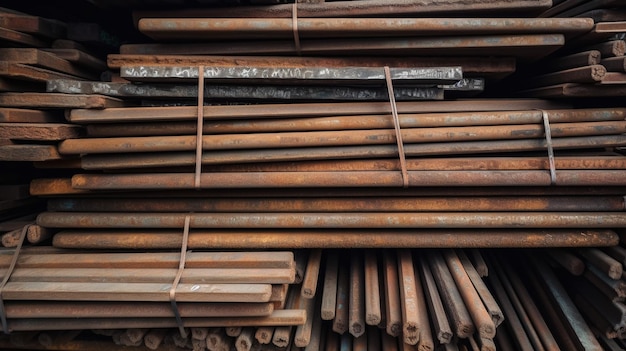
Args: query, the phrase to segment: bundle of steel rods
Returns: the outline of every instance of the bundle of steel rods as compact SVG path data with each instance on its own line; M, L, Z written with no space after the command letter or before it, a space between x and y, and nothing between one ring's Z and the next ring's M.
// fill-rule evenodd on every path
M9 330L57 330L127 328L176 328L175 311L182 319L182 326L222 327L227 325L248 326L271 325L298 325L304 323L305 313L297 308L283 309L286 289L295 281L296 270L293 252L189 252L185 259L174 253L109 253L46 251L26 251L19 253L15 269L8 271L13 251L4 251L1 256L3 275L10 274L11 280L2 287L3 300ZM180 282L174 283L181 258L185 260ZM177 305L171 306L172 293Z

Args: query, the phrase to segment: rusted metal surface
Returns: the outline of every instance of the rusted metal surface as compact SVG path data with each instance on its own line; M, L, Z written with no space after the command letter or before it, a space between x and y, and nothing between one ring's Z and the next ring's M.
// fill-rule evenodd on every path
M7 318L31 318L89 318L96 316L103 318L166 318L172 316L172 309L167 302L119 302L115 303L87 302L74 301L49 303L30 301L12 301L6 303ZM178 306L180 314L185 317L236 317L269 316L274 310L272 303L260 303L256 304L246 303L190 303L180 302Z
M461 36L453 36L438 38L416 38L332 39L309 39L301 43L301 53L309 55L352 56L373 55L447 56L513 56L523 59L535 59L547 56L564 45L565 37L561 34L527 34L517 35ZM292 55L297 53L293 41L273 40L275 41L240 41L226 44L221 42L204 43L174 44L125 44L120 47L120 54L167 55Z
M548 9L553 3L544 0L540 1L510 0L506 1L486 0L475 1L470 5L460 0L447 1L435 0L404 0L396 1L391 5L383 0L379 0L366 3L350 2L298 3L298 17L335 17L350 16L359 17L364 16L379 17L387 17L384 15L407 15L411 14L436 17L454 14L489 13L534 13ZM195 9L180 9L166 12L138 11L134 13L135 20L147 17L233 17L292 17L292 4L281 4L268 7L258 6L213 8L202 11Z
M379 230L359 230L313 231L300 229L296 231L259 230L247 231L192 231L189 238L189 249L205 249L209 248L220 249L280 248L287 249L310 248L383 248L387 247L408 248L496 248L517 247L521 248L542 247L579 247L615 245L618 241L617 233L610 230L568 230L564 229L512 230L490 230L486 229L468 230L426 230L422 229L400 230L385 229L383 233ZM83 231L63 231L55 235L54 246L64 248L109 249L174 249L179 247L182 234L159 230L154 232L146 231L98 231L91 229Z
M338 68L318 67L294 68L284 65L280 67L204 67L204 80L210 82L243 81L261 83L304 83L311 85L321 81L327 84L372 84L372 81L381 81L385 78L382 68L368 67L350 67ZM197 80L199 76L199 67L189 66L122 66L120 70L120 76L131 81L155 81L164 80L171 82ZM439 67L429 68L412 67L408 68L391 68L391 76L395 83L402 84L453 84L463 78L461 67Z
M443 258L439 252L432 252L427 255L430 267L437 284L439 292L455 336L462 338L470 337L476 330L466 306L465 305L451 274L447 267Z
M152 328L173 328L177 327L175 319L171 318L155 318L147 320L144 318L119 318L65 319L61 318L53 319L16 319L9 322L9 327L15 331L20 330L24 331L33 330L62 330L95 329L143 328L147 327ZM247 326L262 326L266 325L275 326L290 326L302 324L306 318L304 310L278 310L266 317L244 317L186 318L184 321L186 327L193 327L197 326L208 327Z
M419 316L420 312L418 302L418 293L415 280L416 280L411 252L407 250L397 250L398 270L398 275L402 317L402 342L411 345L416 345L420 339L421 327L419 323L420 319Z
M264 197L234 198L215 197L210 200L189 198L126 198L120 197L116 199L86 198L49 199L47 206L49 211L75 212L330 212L423 211L465 211L470 212L493 211L552 211L556 212L563 211L622 211L626 208L625 199L621 196L509 196L488 197L458 196L433 196L377 197L364 195L358 198L333 197L287 198L268 198Z
M365 332L365 284L363 264L363 258L361 252L352 252L350 260L350 272L349 303L349 324L348 331L355 339L361 337Z
M443 254L444 259L453 278L459 288L460 293L473 321L478 333L481 338L491 338L495 337L496 331L496 326L486 308L477 291L473 288L473 285L460 260L454 251L446 250Z
M206 120L203 125L203 133L208 135L221 134L284 132L334 130L385 129L392 128L393 124L388 115L366 114L359 115L358 119L349 115L339 115L324 117L309 117L299 118L295 116L278 119L255 119L221 120L217 121ZM452 127L515 125L529 125L542 123L542 112L535 110L521 111L465 112L403 114L399 114L399 120L401 128ZM182 121L164 122L162 123L113 123L88 125L87 129L91 137L117 137L140 136L176 135L191 135L195 133L195 123ZM606 109L587 109L545 110L552 123L591 122L606 122L623 120L625 115L624 108L608 108Z
M272 228L276 229L333 228L389 229L398 228L554 228L617 228L626 226L626 213L620 212L609 213L581 212L520 212L516 213L506 212L477 212L463 216L449 212L397 212L347 213L194 213L190 214L192 229L211 228L228 228L237 229ZM47 227L58 228L101 228L152 229L183 228L185 215L178 213L63 213L43 212L37 218L37 224Z
M506 76L514 72L516 67L514 57L467 57L461 56L439 57L405 57L391 57L387 56L373 57L311 57L289 56L242 56L166 55L131 55L109 54L107 58L108 66L112 69L118 69L124 66L152 66L156 65L167 66L175 65L224 67L241 66L274 67L284 65L303 68L308 67L330 67L334 68L347 67L382 67L386 66L393 67L452 67L461 66L463 70L463 75L467 77L501 77Z
M202 136L203 149L209 150L270 149L279 148L379 145L394 144L395 132L389 129L372 130L292 132L279 133L235 134ZM58 147L61 154L137 153L146 152L172 152L196 150L196 136L162 136L154 137L96 138L63 140ZM461 142L518 139L542 138L544 131L541 125L515 125L514 126L484 127L447 127L425 129L419 128L401 129L402 138L406 144ZM555 123L550 127L553 138L567 137L619 135L626 131L626 122L619 121L609 122L565 123Z
M421 279L423 284L425 298L429 313L432 321L434 334L439 342L442 344L448 344L451 342L453 335L441 298L437 290L436 282L429 265L424 256L419 257L420 266L419 270Z
M210 116L215 119L267 118L304 117L311 117L374 114L389 114L389 102L353 102L351 103L310 103L288 104L238 105L226 105L204 106L204 116ZM184 120L197 120L197 107L187 107L167 106L163 107L109 108L101 110L73 109L70 113L69 120L74 123L89 123L136 122L140 121L149 122ZM465 100L434 102L427 104L411 102L402 102L397 104L398 113L415 113L497 111L513 111L535 109L555 109L567 107L563 104L545 100L527 99L474 99Z
M293 172L205 173L201 175L201 188L273 188L282 187L286 188L309 187L402 187L403 183L400 172L382 171L363 171L359 172ZM417 187L440 186L547 186L552 184L549 172L541 171L408 171L409 185ZM72 177L72 188L80 190L131 190L194 189L194 174L180 173L175 179L168 173L153 174L106 175L88 174L78 174ZM626 186L625 170L585 170L577 171L557 170L557 186Z
M319 86L283 85L216 85L212 84L204 86L204 95L206 99L256 100L266 102L270 100L290 101L325 100L337 100L354 101L366 99L371 100L388 100L386 90L374 87ZM47 91L55 93L82 94L100 94L120 98L136 98L147 99L166 98L170 99L191 98L197 97L197 86L178 84L140 84L109 82L89 82L66 80L47 80ZM460 91L479 92L484 89L484 81L480 79L472 79L459 80L465 85L448 85L441 87L405 87L399 86L395 91L396 98L400 101L415 100L443 100L445 91Z
M299 38L373 37L469 35L542 33L586 33L593 28L593 20L585 18L510 18L506 19L492 18L364 18L300 18L296 21ZM256 39L293 39L293 21L289 19L274 18L270 19L254 18L141 18L138 23L138 29L144 34L154 39L163 41L180 40Z

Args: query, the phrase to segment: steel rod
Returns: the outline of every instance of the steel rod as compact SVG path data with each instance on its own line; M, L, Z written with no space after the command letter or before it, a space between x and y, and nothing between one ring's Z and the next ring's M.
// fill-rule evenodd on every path
M318 280L322 256L322 249L313 249L309 254L308 260L304 277L302 284L301 291L302 297L311 299L315 297L316 292L318 284Z
M385 291L386 319L386 334L395 337L401 335L403 326L399 283L398 268L396 259L390 250L383 250L383 271Z
M222 212L368 212L433 211L466 211L470 212L491 211L551 211L558 212L575 211L604 212L625 210L625 204L622 196L522 196L474 197L470 196L456 197L451 196L439 197L430 196L410 197L378 197L363 196L354 198L334 197L302 198L291 197L285 198L217 198L208 199L180 198L118 198L114 199L88 198L48 199L48 210L54 212Z
M337 251L333 250L329 250L327 253L323 286L323 290L321 304L321 311L320 315L322 320L332 320L335 316L335 309L337 297L338 275L338 267L339 259Z
M89 329L138 328L173 328L177 327L176 320L171 318L155 318L151 319L139 318L100 318L78 319L16 319L9 321L9 326L12 331L66 330ZM184 320L185 327L191 327L197 326L208 327L243 326L291 326L303 324L306 318L304 310L278 310L266 317L227 317L205 318L188 318Z
M353 102L351 103L310 103L288 104L238 105L217 105L204 107L204 116L211 116L211 119L272 118L314 117L383 114L389 114L389 102ZM191 120L197 119L197 107L166 106L161 107L109 108L102 110L80 109L71 109L69 116L69 121L80 124L87 123L106 123L119 122L126 123L143 121L152 123L160 121ZM562 104L545 100L533 99L481 99L465 100L461 99L456 101L431 102L427 104L412 102L398 102L397 106L399 114L414 113L501 111L513 111L539 109L550 109L570 107Z
M306 117L300 118L296 116L272 119L215 120L207 118L203 126L203 133L207 135L214 134L222 134L330 130L375 129L388 129L393 128L393 124L388 115L363 114L356 118L352 116ZM399 121L402 128L483 126L538 124L542 123L541 111L503 111L467 112L403 114L399 114ZM128 123L107 123L91 124L86 126L88 135L94 137L113 137L172 135L191 135L195 133L196 124L191 121L163 121L157 124L140 122ZM546 110L551 122L558 123L623 121L626 113L623 108L608 108L604 109L588 109Z
M489 289L464 251L458 250L456 253L465 271L476 291L480 296L480 298L493 322L493 323L496 328L504 321L505 317Z
M243 249L282 248L287 249L310 248L382 248L388 247L405 248L497 248L516 247L520 248L543 247L580 247L617 245L619 239L616 233L611 230L587 230L547 229L527 230L514 229L506 230L495 230L479 228L475 230L466 229L432 230L417 229L405 230L363 230L295 231L290 232L264 231L240 232L218 231L190 233L189 249ZM70 248L101 249L179 249L182 237L181 233L169 234L161 232L136 233L127 231L109 232L91 230L85 231L64 231L55 236L54 243L55 247Z
M209 135L202 136L203 150L235 150L242 149L345 146L356 145L376 145L393 143L395 132L390 129L371 130L299 132ZM167 136L151 137L142 137L106 138L68 139L58 143L59 153L66 154L123 153L190 151L196 148L196 136ZM541 138L544 134L542 125L514 125L494 127L457 127L429 129L417 128L402 129L401 133L403 141L410 144L423 143L438 143L489 140ZM553 137L602 136L626 133L626 121L613 121L611 122L565 123L551 123L551 132Z
M453 335L443 304L441 297L438 292L435 280L429 265L424 255L420 255L419 262L420 274L423 284L425 297L429 313L433 326L433 330L440 344L448 344L451 342Z
M345 334L349 329L349 291L350 287L349 282L349 265L345 258L340 258L340 263L338 267L337 289L337 293L335 311L335 316L332 325L332 331L333 331L339 334Z
M109 301L142 301L165 302L169 301L168 294L171 284L143 283L122 284L118 283L82 283L60 282L49 283L43 282L11 282L5 286L3 294L6 301L13 300L51 300L74 301L90 301L94 300ZM179 284L176 293L177 302L266 302L270 300L271 292L271 285L267 284Z
M542 33L584 33L593 29L593 20L584 18L511 18L507 19L489 18L408 18L404 19L392 18L300 18L296 21L300 38L367 37L396 36L430 36L463 35ZM291 39L293 35L293 24L291 19L235 18L141 18L138 23L138 30L155 40L190 39L203 39L209 37L213 40L218 39Z
M495 337L496 331L496 326L485 306L481 298L476 290L461 261L453 250L444 250L443 257L454 280L473 321L476 329L481 338L491 338Z
M380 286L382 282L379 279L379 271L377 255L375 251L367 250L364 254L364 261L365 307L365 321L367 325L376 326L380 324L382 320L381 305Z
M314 213L196 213L190 214L192 229L223 228L273 228L278 229L296 228L300 229L309 228L371 228L387 229L398 228L535 228L613 228L626 226L626 214L618 212L597 213L593 212L476 212L466 216L461 216L457 213L447 212L385 212L363 213ZM182 228L185 215L178 213L61 213L45 212L38 215L37 223L42 226L56 228L133 228L137 229Z
M362 253L358 251L353 251L350 257L350 268L349 303L349 332L355 339L361 337L365 332L365 283L363 261Z
M398 264L398 274L400 286L400 294L402 318L402 342L411 345L416 345L420 338L421 327L419 315L420 313L418 302L418 292L416 287L415 276L413 265L413 259L410 251L405 249L397 250Z

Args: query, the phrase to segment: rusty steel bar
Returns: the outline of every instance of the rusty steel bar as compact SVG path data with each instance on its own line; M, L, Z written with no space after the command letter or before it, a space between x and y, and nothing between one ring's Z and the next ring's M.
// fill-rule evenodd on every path
M288 249L311 248L383 248L387 247L406 248L451 248L562 247L612 246L618 244L618 235L611 230L584 230L553 229L523 230L517 229L499 230L478 228L470 229L426 230L422 229L400 230L339 230L317 231L303 230L282 232L274 230L264 231L260 230L239 232L225 231L191 232L189 239L189 249L242 249L281 248ZM102 231L89 229L85 231L64 231L57 234L52 245L62 248L108 249L179 249L183 234L163 232Z
M471 212L490 211L552 211L556 212L567 211L623 211L626 207L623 196L522 196L474 197L470 196L456 197L449 196L441 197L370 197L365 195L357 198L332 197L308 198L256 198L216 198L211 199L177 198L108 198L66 198L48 200L48 210L54 212L256 212L336 212L433 211L467 211Z
M469 251L471 262L475 268L480 277L484 277L488 276L488 272L489 272L488 266L482 255L480 250L476 249L470 249L466 251Z
M236 336L235 347L237 351L250 351L253 344L254 328L248 327L244 328L239 328L242 332Z
M492 0L483 0L475 1L470 5L460 0L430 0L426 1L400 0L390 4L383 0L376 0L365 3L337 2L309 3L298 3L298 18L321 17L379 17L416 15L430 17L443 17L455 14L463 14L490 13L494 14L511 13L532 13L537 14L552 7L552 2L543 0L539 1L531 1L525 0L504 2ZM134 20L153 17L162 18L210 17L219 18L228 17L259 18L277 18L292 17L292 4L278 4L271 6L249 6L227 7L204 9L178 9L171 11L156 11L152 10L134 11L133 16Z
M241 173L237 172L205 173L201 174L201 188L271 188L320 187L403 187L401 172L385 171L356 171L356 172L257 172ZM547 186L552 185L549 171L408 171L410 186L428 187L433 186ZM154 173L152 174L77 174L72 177L72 187L79 190L165 190L190 189L194 187L194 173L179 173L174 176L170 173ZM626 186L626 170L556 170L556 186Z
M296 116L272 119L215 120L207 119L202 127L205 135L220 134L309 131L322 130L387 129L393 128L393 124L388 115L370 115L364 114L356 118L352 116L306 117L300 118ZM536 124L542 124L542 113L538 111L486 111L484 112L468 112L404 114L399 114L399 121L402 128L484 126ZM92 137L118 137L141 136L170 135L191 135L195 133L196 124L191 121L164 121L159 123L109 123L91 124L86 126L88 135ZM617 121L624 120L626 112L624 108L607 108L605 109L593 109L545 110L552 123L597 122Z
M313 299L315 296L318 284L318 280L322 256L322 249L315 249L310 251L307 264L306 269L302 283L301 292L303 298Z
M623 57L614 57L606 58L602 59L601 64L610 72L626 72L626 57L621 56Z
M505 212L478 212L462 216L457 213L447 212L375 212L371 213L194 213L190 214L190 229L219 228L272 228L279 229L296 228L300 229L309 228L346 228L392 229L397 228L568 228L605 228L626 227L626 213L620 212L609 213L579 212L521 212L517 213ZM174 228L182 228L185 214L175 213L65 213L45 212L38 215L37 222L40 226L56 228L133 228L137 229Z
M320 307L321 305L321 299L319 294L316 299L316 303L313 309L312 314L313 312L312 323L311 338L309 342L304 349L304 351L316 351L321 350L323 346L324 340L326 336L323 330Z
M398 268L397 262L391 251L389 249L383 251L383 273L385 290L386 334L395 337L401 335L402 331L402 316L399 283ZM389 247L394 247L390 245Z
M120 268L102 272L102 268L23 268L19 267L11 274L12 282L52 282L56 281L89 283L91 282L126 283L132 282L141 283L165 283L173 281L177 273L177 269L162 269L146 268L142 269ZM252 268L234 269L185 268L180 281L188 284L197 283L226 284L232 283L241 284L256 284L260 283L279 284L293 283L295 279L295 269L256 269Z
M410 251L405 249L401 249L396 252L398 263L398 274L401 305L402 319L402 337L400 342L416 346L420 338L421 327L419 315L420 313L418 302L418 292L416 288L415 275L413 264L413 259Z
M539 283L545 288L545 292L550 302L554 305L567 332L572 341L587 350L602 350L602 348L598 343L593 334L576 308L552 270L535 256L530 262L534 269L533 270L537 275L537 279L541 279Z
M382 320L381 305L380 287L378 262L377 253L371 250L367 250L364 254L364 282L365 290L364 288L365 296L365 324L372 326L376 326L380 324Z
M280 326L275 328L274 333L272 337L272 344L279 347L285 347L289 345L292 340L292 335L293 325L286 326ZM289 290L285 308L294 309L299 307L300 295L300 291L299 287L292 285ZM302 310L305 316L305 320L300 325L306 323L306 311Z
M585 270L586 266L583 260L578 257L573 253L569 251L557 248L549 249L549 258L557 263L562 267L566 269L570 274L580 276L578 275L582 275Z
M333 331L339 334L343 334L349 330L349 271L349 265L344 257L340 257L340 263L338 267L337 289L337 293L335 311L335 315L332 324L332 331Z
M202 165L291 161L305 161L309 160L390 158L397 157L397 147L389 145L345 146L275 149L233 150L210 151L202 156ZM544 151L548 148L545 139L510 139L508 140L464 141L440 143L404 144L406 157L454 155L472 155L490 153ZM188 166L196 163L194 153L184 152L173 152L168 154L144 153L131 153L120 155L94 154L82 156L81 161L82 167L86 169L130 169L173 166ZM606 148L626 146L626 138L622 135L603 135L597 136L556 138L551 141L554 150Z
M472 196L476 197L485 196L519 196L518 188L500 186L486 187L457 187L453 188L441 187L417 187L393 188L379 187L357 188L350 187L340 188L300 188L296 190L292 189L265 189L261 188L249 189L239 189L233 188L204 190L200 189L174 190L159 192L137 190L125 192L125 197L134 198L186 197L191 199L201 197L209 198L224 197L240 198L245 197L292 197L296 195L301 198L314 197L348 197L373 196L377 197L390 196L401 198L405 196L431 196L435 197L448 196ZM52 196L76 197L79 193L101 198L109 198L119 196L117 192L112 193L73 189L69 178L53 178L51 179L36 179L30 182L30 195L53 197ZM622 195L626 190L625 186L562 186L556 187L532 186L524 187L525 195L542 196L568 196L572 195L581 196L601 196Z
M164 252L99 253L84 251L50 250L31 250L22 250L17 262L20 268L95 268L106 269L129 268L177 268L180 260L178 253ZM232 269L237 268L259 269L264 268L294 268L294 253L289 251L256 251L254 252L189 252L186 258L186 268ZM6 250L0 254L0 267L8 267L12 258L13 250Z
M148 333L144 338L144 343L147 348L151 350L155 350L159 348L159 347L163 342L166 336L170 329L151 329Z
M560 350L559 346L545 320L535 302L533 298L530 294L526 286L517 274L507 274L507 276L513 289L520 301L523 305L524 309L537 333L545 350L550 351L558 351Z
M331 159L305 160L298 162L274 162L261 160L241 159L244 163L234 164L227 160L225 164L215 164L217 160L211 159L214 153L203 157L203 172L254 172L297 171L301 172L322 171L361 171L400 170L399 161L394 159L345 159L335 160ZM472 156L461 158L410 158L406 160L408 170L511 170L536 170L549 169L548 160L544 157L527 157L521 156L511 157L482 157ZM91 169L108 169L125 168L133 172L160 172L153 167L191 167L193 154L171 153L158 158L149 154L130 156L126 160L120 156L118 161L109 156L84 156L76 168ZM590 155L580 155L579 157L565 156L555 156L555 169L626 169L626 162L623 158L614 156ZM180 171L189 171L186 168ZM356 153L355 156L362 157Z
M346 85L365 84L370 85L384 79L383 69L379 67L344 67L340 68L318 67L301 68L297 67L290 67L286 63L278 67L242 67L238 66L228 67L207 67L202 70L197 66L158 66L121 66L120 71L120 77L133 82L182 82L199 79L210 82L221 82L227 84L233 82L251 84L292 84L297 83L309 85L325 84L330 85ZM414 66L406 68L390 68L392 79L398 84L424 85L430 86L455 84L463 78L461 67L429 67L423 68Z
M621 279L622 275L623 269L622 263L614 259L605 253L598 249L591 248L583 250L578 250L577 253L591 264L596 266L611 278L616 280Z
M456 253L466 273L479 296L496 328L503 322L505 317L487 286L463 250L458 250Z
M255 339L258 343L262 345L266 345L270 343L273 337L274 329L274 327L258 326L255 332Z
M476 76L485 77L506 75L515 72L515 59L511 57L464 57L460 56L450 57L392 57L388 56L374 57L315 57L293 56L232 56L160 55L153 56L109 54L107 58L107 64L110 69L118 69L124 66L136 66L141 65L152 66L156 65L167 66L179 65L192 66L229 67L235 66L278 67L286 65L296 68L321 67L339 68L344 67L382 67L386 66L403 68L410 67L436 67L443 66L447 67L462 66L464 77Z
M509 267L507 263L500 260L499 265L494 265L494 269L499 276L501 283L505 290L512 305L516 312L517 316L520 320L528 338L532 345L534 350L545 350L542 343L538 332L535 327L519 297L518 292L514 290L510 281L510 276L515 274L513 270Z
M581 67L535 76L529 81L529 85L533 87L542 86L548 86L566 83L595 83L601 81L606 73L606 68L601 65L593 65L589 66Z
M334 250L328 250L325 263L325 270L323 286L323 290L320 311L321 320L332 320L335 316L335 309L337 297L338 277L338 267L339 259L338 252Z
M451 274L443 258L439 252L428 252L427 255L431 270L436 281L440 295L455 334L458 338L466 338L471 336L475 330L475 326L467 309Z
M373 37L471 35L549 33L580 34L590 31L594 24L593 19L581 18L509 18L505 19L495 18L299 18L297 21L298 35L303 38ZM138 21L138 30L156 40L169 41L179 39L211 40L222 39L293 39L293 21L289 19L274 18L268 19L254 18L143 18Z
M348 329L349 333L356 338L361 337L365 332L365 291L363 259L361 251L353 251L350 256L349 293L349 305L348 309L349 313L348 322L349 322Z
M484 303L476 290L461 261L453 250L446 250L441 253L448 267L449 272L456 283L459 292L472 319L475 327L478 333L481 338L493 338L496 333L496 326Z
M594 265L586 265L586 269L583 273L584 277L602 291L605 296L612 300L618 300L626 297L626 282L623 280L626 273L623 272L622 279L616 280L612 279L603 271Z
M514 56L523 59L535 59L544 57L555 51L564 45L565 39L564 34L523 34L518 35L453 36L439 37L401 37L385 38L309 39L301 41L301 53L308 55L334 55L343 56L358 55L391 55L395 54L421 56ZM196 55L291 55L296 53L293 41L284 40L258 41L249 40L224 43L220 42L181 43L161 44L125 44L120 47L120 54L169 55L191 54Z
M496 272L487 276L495 296L498 301L507 320L507 325L515 344L518 345L522 349L532 350L533 346L525 330L524 326L517 313L510 298L505 289L500 279L500 272ZM492 267L496 267L498 263L490 261Z
M319 296L311 298L306 298L303 296L300 297L298 308L306 311L306 320L304 324L297 326L294 335L293 340L293 344L297 347L303 347L307 346L311 342L314 319L319 317L315 312L316 307Z
M64 330L93 329L136 328L177 328L177 321L173 318L117 318L55 319L14 319L9 321L9 326L12 331ZM187 318L183 320L186 327L193 327L197 326L206 327L251 326L293 326L303 324L306 318L305 314L303 310L278 310L266 317L227 317L205 318Z
M239 134L207 135L202 137L203 150L271 149L275 148L377 145L394 143L396 133L390 129L376 129L372 130L326 131ZM175 152L196 150L196 136L147 136L143 137L66 139L58 144L59 153L66 154L130 153L153 152ZM543 125L501 125L503 126L477 127L406 128L401 130L402 139L407 144L424 143L444 143L453 142L542 138L544 134ZM554 138L584 136L602 136L626 133L626 121L612 121L608 122L551 123L551 133Z
M107 301L142 301L165 302L170 301L168 292L171 284L145 283L93 283L85 284L81 283L63 282L48 283L44 282L11 282L5 285L3 294L6 301L13 300L37 300L90 301L94 300ZM268 302L271 295L271 285L267 284L179 284L176 293L177 302Z
M451 342L453 335L441 298L438 292L435 280L429 265L423 254L420 254L419 262L420 274L423 284L425 297L430 317L432 321L434 332L440 344L448 344Z
M224 105L204 106L204 116L211 116L211 119L218 120L227 119L278 118L371 115L375 114L389 114L389 102L351 102L349 103L310 103L288 104L238 105ZM72 109L69 113L69 121L76 124L150 122L192 120L197 119L197 107L164 106L159 107L109 108L101 110L81 109ZM398 102L397 106L399 114L416 113L499 111L517 111L521 110L570 108L570 106L546 100L534 99L479 99L465 100L461 99L453 101L430 102L426 104L414 102Z
M548 61L545 64L546 69L552 71L560 71L580 67L601 64L601 60L602 56L599 50L590 50L588 51L580 52L573 54L558 57Z
M308 251L305 251L302 250L294 252L296 272L296 276L295 283L298 284L302 283L305 274L307 261L308 261Z
M415 257L413 260L414 279L416 288L417 296L418 324L420 328L419 340L416 346L418 350L433 350L435 346L430 321L428 309L426 301L426 293L420 277L420 267L419 258ZM418 255L419 253L414 252L414 255Z

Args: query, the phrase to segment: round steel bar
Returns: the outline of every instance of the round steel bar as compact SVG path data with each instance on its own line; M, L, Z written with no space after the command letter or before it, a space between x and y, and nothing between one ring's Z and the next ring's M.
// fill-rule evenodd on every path
M275 188L314 187L403 187L403 181L400 172L370 171L360 172L296 172L202 173L201 178L201 188ZM549 172L544 171L409 171L409 186L547 186L552 185ZM114 175L80 174L72 176L72 187L81 190L101 190L190 189L194 187L194 174L184 173L172 174L168 172L158 174L126 174ZM626 171L616 170L584 170L576 171L556 170L557 186L626 186Z
M608 246L616 245L619 239L616 233L610 230L578 230L556 229L544 230L516 229L504 230L482 229L444 229L378 230L302 230L292 231L260 230L247 231L191 231L189 238L189 249L234 249L287 248L291 249L308 248L484 248L499 248L516 247L520 248L543 247L575 247ZM89 229L58 232L54 239L54 246L62 248L103 249L179 249L182 234L168 231L106 231Z

